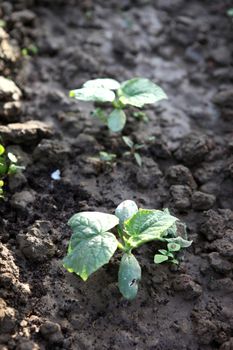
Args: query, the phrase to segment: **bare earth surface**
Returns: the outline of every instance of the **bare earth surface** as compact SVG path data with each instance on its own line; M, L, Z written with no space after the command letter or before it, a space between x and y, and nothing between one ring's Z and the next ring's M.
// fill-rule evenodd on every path
M16 0L0 2L0 15L7 24L0 31L0 75L13 81L7 84L4 78L0 78L0 134L8 148L15 153L27 169L8 181L6 200L0 202L0 350L68 349L73 350L132 350L233 350L232 272L233 262L233 127L232 46L233 22L226 12L232 6L229 1L141 0L77 1ZM149 244L137 250L136 255L142 267L143 275L138 296L133 302L125 301L119 293L116 280L120 257L117 253L108 265L103 267L85 283L63 269L61 261L66 251L71 232L66 224L70 216L79 211L94 210L113 213L116 206L124 199L134 199L141 208L167 208L187 224L189 237L194 242L181 258L179 267L153 264L153 256L158 247L157 243ZM149 123L137 122L131 116L123 133L140 143L155 135L155 140L142 151L143 166L139 168L133 159L121 156L126 150L120 135L112 134L89 114L94 105L76 102L68 97L69 90L78 87L87 80L98 77L110 77L122 81L137 76L147 77L160 85L170 98L146 109L149 119ZM118 154L117 162L112 168L95 159L101 149ZM38 54L20 58L21 49L36 44ZM61 181L51 180L51 172L61 169Z

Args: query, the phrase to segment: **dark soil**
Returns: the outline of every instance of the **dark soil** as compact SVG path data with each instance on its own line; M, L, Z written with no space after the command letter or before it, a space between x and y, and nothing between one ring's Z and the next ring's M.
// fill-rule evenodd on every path
M9 149L13 150L27 169L9 180L6 199L0 203L0 349L34 350L41 349L122 349L188 350L233 349L232 271L233 263L233 127L232 46L233 22L226 12L232 6L231 1L139 0L104 1L46 0L16 0L0 2L0 15L6 23L4 29L9 36L0 32L0 74L13 80L21 92L14 86L9 87L10 91L0 94L0 133ZM167 208L187 224L189 237L194 242L181 258L181 264L177 268L166 264L157 266L153 262L153 256L159 245L152 243L141 248L135 253L142 267L143 275L137 299L129 303L121 297L117 287L117 273L120 255L116 254L109 264L98 271L86 283L63 269L61 259L66 254L67 244L71 234L66 221L76 212L86 210L113 212L116 206L124 199L134 199L141 208ZM122 81L136 76L147 77L160 84L169 96L169 100L146 108L150 123L136 122L130 117L124 133L139 142L153 135L156 139L142 151L143 165L140 169L133 159L126 159L122 155L126 149L119 135L109 134L108 130L89 115L94 106L68 99L68 90L79 87L85 80L97 77L111 77ZM117 163L111 167L94 158L101 149L118 154ZM36 44L38 54L20 58L20 50ZM51 172L61 169L61 181L51 180ZM5 126L14 122L22 123L15 126ZM25 123L32 120L44 123Z

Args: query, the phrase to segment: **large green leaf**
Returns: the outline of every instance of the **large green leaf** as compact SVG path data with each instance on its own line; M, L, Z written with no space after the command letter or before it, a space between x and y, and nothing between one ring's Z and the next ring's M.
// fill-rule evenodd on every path
M115 96L114 92L108 89L95 87L83 87L83 88L70 91L70 97L73 97L78 100L87 101L106 102L110 102L114 101L115 97Z
M167 229L174 224L174 222L178 219L163 211L157 210L139 209L139 211L131 218L125 222L125 228L127 233L130 237L127 241L132 248L136 248L144 243L152 240L159 239L165 234Z
M125 200L119 204L115 211L115 215L119 218L119 223L121 227L123 226L124 222L132 217L138 210L137 204L134 201L130 200Z
M109 116L107 121L109 129L114 132L118 132L122 130L124 128L126 121L126 116L123 110L118 109L114 109Z
M163 90L157 85L148 79L142 78L133 78L135 79L128 80L123 83L120 88L117 92L119 97L120 102L125 105L129 104L140 108L144 106L144 104L154 103L159 101L163 99L167 99L167 96Z
M113 79L107 78L104 78L100 79L96 79L90 80L84 83L83 87L88 88L102 88L110 90L116 90L120 88L120 83L117 81Z
M73 230L73 234L69 243L68 254L63 260L64 267L70 272L74 272L80 276L84 281L94 272L109 261L117 248L118 242L115 236L111 233L106 231L117 225L120 220L114 215L96 212L84 212L76 214L70 219L68 223Z
M98 212L82 212L73 215L68 222L68 224L71 228L73 230L73 234L70 241L69 246L69 251L71 250L83 239L98 235L107 231L119 224L119 219L114 215Z
M63 260L64 267L70 272L73 272L79 275L84 281L87 280L90 275L101 267L105 264L107 264L117 248L118 242L116 238L111 232L106 232L101 234L86 238L80 241L69 253Z

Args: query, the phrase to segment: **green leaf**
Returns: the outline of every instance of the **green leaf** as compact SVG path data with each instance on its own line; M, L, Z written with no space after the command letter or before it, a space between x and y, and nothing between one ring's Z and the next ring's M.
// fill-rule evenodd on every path
M94 272L109 261L117 248L118 241L114 235L107 231L115 226L119 223L119 219L114 215L96 212L84 212L73 215L67 224L72 228L73 232L69 245L68 254L63 260L64 266L69 272L74 272L80 276L85 281Z
M130 137L126 136L122 136L122 138L124 142L130 149L134 146L134 142L132 141Z
M118 109L114 109L109 116L107 121L109 129L114 132L118 132L122 130L124 128L126 121L126 116L123 110Z
M116 90L120 88L120 83L117 81L113 79L107 78L104 78L100 79L96 79L90 80L84 83L83 87L86 88L102 88L110 90Z
M233 8L231 8L227 10L228 17L229 16L233 16Z
M168 256L157 254L154 256L154 262L157 264L159 264L168 260L169 259Z
M172 252L175 251L179 251L181 248L182 247L178 244L174 243L168 243L167 248L168 246L168 250Z
M4 157L0 157L0 175L5 175L7 173L8 167L6 163L6 161Z
M63 259L63 265L69 272L73 272L78 274L85 282L91 274L97 270L103 265L108 263L117 248L118 242L116 238L113 234L109 232L104 233L83 239L74 247L74 249L70 250L68 255Z
M133 216L138 210L137 204L134 201L130 200L125 200L119 204L115 211L115 215L119 218L119 222L120 226L123 226L124 222Z
M148 79L142 78L133 78L135 79L128 80L123 83L120 88L117 92L119 97L119 101L125 105L129 104L140 108L144 106L144 104L154 103L159 101L163 99L167 99L167 96L163 90L157 85Z
M140 168L142 165L142 159L139 153L135 152L134 155L134 157L136 161Z
M0 180L0 188L4 186L4 181L2 180Z
M118 274L118 285L121 293L126 299L131 300L135 298L137 294L139 281L141 280L141 268L137 260L132 253L125 253L122 257Z
M172 259L170 262L176 265L180 264L178 263L180 262L176 259Z
M0 157L5 151L5 150L4 146L0 144Z
M127 233L130 237L127 241L133 249L145 243L156 239L160 239L169 227L178 219L163 211L157 210L139 209L139 211L130 219L125 222L125 228Z
M115 160L116 158L116 154L106 152L102 151L100 153L99 151L99 156L101 161L107 162L111 162Z
M168 251L164 249L159 249L158 251L163 255L167 255Z
M15 164L11 164L9 167L8 172L9 175L15 174L22 170L25 170L25 167L23 166L19 166Z
M114 101L115 97L115 95L113 91L107 89L101 88L96 88L87 87L83 88L70 91L70 97L73 97L78 100L87 101L106 102L110 102Z
M178 237L170 238L165 238L164 240L169 243L174 243L180 245L181 248L186 248L190 246L191 246L192 242L193 241L190 241L186 240L179 236Z
M13 153L9 152L7 154L9 160L13 163L17 163L17 159L15 155Z

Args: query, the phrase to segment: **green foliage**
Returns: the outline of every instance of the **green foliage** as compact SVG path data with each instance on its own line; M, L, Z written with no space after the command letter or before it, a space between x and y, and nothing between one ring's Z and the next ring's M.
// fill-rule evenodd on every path
M233 8L231 8L227 10L227 12L228 16L233 17Z
M136 78L128 80L120 84L118 81L108 78L104 78L100 79L97 79L86 81L80 89L71 90L69 95L77 100L98 102L103 103L112 103L114 109L105 119L98 109L98 112L94 115L101 118L99 119L107 125L112 132L120 132L124 128L126 121L126 116L123 110L128 106L133 106L138 108L142 108L146 104L154 103L167 98L167 96L161 88L148 79L142 78ZM146 119L144 112L134 112L133 115L136 119Z
M133 79L126 81L122 83L120 88L118 91L119 101L124 105L130 105L141 108L146 104L151 104L167 98L167 96L161 88L148 79L142 78L133 78Z
M27 47L22 49L21 52L22 56L26 56L24 57L30 56L37 55L39 51L37 46L33 44L31 44Z
M116 154L106 152L102 151L100 152L99 153L99 159L104 162L112 164L116 159Z
M142 160L141 155L137 151L145 147L145 144L138 144L134 143L130 137L126 136L122 136L122 138L124 142L130 149L130 151L126 152L124 152L123 156L132 156L135 160L137 164L141 167L142 165Z
M107 121L108 126L110 130L114 132L118 132L122 130L124 128L126 121L126 116L123 110L119 109L114 109L110 114Z
M17 164L18 160L14 154L10 152L6 153L6 151L3 145L1 143L0 145L0 198L3 198L4 194L3 188L5 183L5 178L6 180L7 176L14 174L21 170L23 170L26 168L18 165Z
M141 269L139 263L131 251L145 243L156 240L164 242L167 239L181 238L169 236L169 229L174 226L178 219L171 215L168 210L159 210L139 209L134 201L127 200L119 204L115 211L115 215L96 212L86 212L78 213L72 216L68 223L73 232L69 243L67 256L63 260L63 265L69 272L73 272L80 276L84 281L102 266L108 263L111 258L118 247L123 252L118 275L118 284L120 291L125 298L130 300L136 297L141 276ZM160 254L156 254L154 259L155 263L159 263L170 260L173 264L178 262L173 255L182 248L181 244L171 240L167 245L169 250L159 250ZM118 239L114 234L108 231L117 226Z

